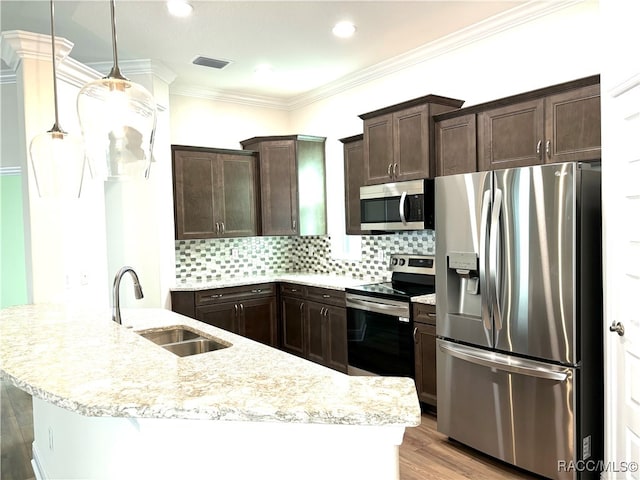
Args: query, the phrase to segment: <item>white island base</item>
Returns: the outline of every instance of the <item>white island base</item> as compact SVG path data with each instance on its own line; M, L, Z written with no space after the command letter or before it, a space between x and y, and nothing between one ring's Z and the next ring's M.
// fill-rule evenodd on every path
M331 480L347 479L390 480L399 478L398 448L402 441L405 426L362 426L356 425L171 419L99 417L84 416L35 397L33 401L34 432L33 467L37 479L136 479L225 479Z

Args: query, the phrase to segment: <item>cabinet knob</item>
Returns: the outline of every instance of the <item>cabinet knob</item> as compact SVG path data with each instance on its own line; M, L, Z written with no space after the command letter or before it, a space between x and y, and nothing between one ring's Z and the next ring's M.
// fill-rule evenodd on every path
M225 233L225 226L224 222L220 222L220 232L223 236Z
M399 171L398 163L395 163L393 169L393 174L394 178L397 178L398 176L398 169Z
M214 299L219 298L220 298L224 295L221 294L212 294L214 295L210 295L204 298Z
M322 297L325 298L331 298L331 295L327 294L323 294Z
M545 152L548 159L552 158L551 157L551 145L550 147L551 141L549 140L547 140L545 146Z
M262 291L262 289L252 289L251 292L254 293L261 293Z
M536 154L541 160L541 152L542 140L540 140L537 142L536 149Z

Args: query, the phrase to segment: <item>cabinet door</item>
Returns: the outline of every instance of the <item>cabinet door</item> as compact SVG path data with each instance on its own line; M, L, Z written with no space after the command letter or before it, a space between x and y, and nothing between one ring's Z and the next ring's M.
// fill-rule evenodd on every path
M212 305L200 307L196 307L196 319L203 322L238 334L239 332L238 318L239 308L236 303L222 303L220 304Z
M281 318L282 340L282 349L288 352L302 357L306 356L304 329L304 325L305 305L304 301L295 298L287 297L282 297L281 302Z
M215 192L217 191L216 176L216 155L208 152L180 151L174 151L173 159L174 205L175 234L177 239L209 238L217 236L215 212L216 206Z
M419 400L427 404L435 407L437 405L436 353L436 329L435 325L429 325L415 322L415 379Z
M325 337L326 333L326 327L325 306L315 302L306 302L307 311L305 320L307 349L307 358L312 361L321 364L325 364L326 360L325 349L326 341Z
M538 99L485 111L479 114L478 121L479 135L478 133L479 148L478 169L482 171L541 164L544 133L544 99Z
M393 125L392 114L388 114L377 117L364 120L364 150L363 154L364 168L364 185L370 185L384 183L392 181L393 175L392 169L393 165Z
M347 234L358 235L369 232L363 232L360 227L361 220L360 215L360 200L359 191L360 187L364 185L363 140L359 140L345 143L343 148L344 160L345 192L345 224Z
M325 320L326 330L325 336L326 340L325 349L325 365L341 372L347 373L348 362L347 343L347 319L346 308L331 306L326 306Z
M271 235L293 235L298 233L298 194L295 143L293 140L265 141L260 144L260 161L262 217L262 234L266 236Z
M429 158L429 107L425 104L393 113L393 154L394 164L392 168L394 181L403 181L430 177Z
M220 235L228 237L253 236L258 235L257 169L255 157L229 154L218 154L220 183L218 187L220 200L219 208Z
M241 302L239 305L241 317L240 324L240 334L251 339L274 347L278 346L277 316L276 313L276 301L275 297L270 297L266 298L258 298Z
M476 131L476 114L469 114L459 117L446 119L435 123L436 176L440 176L474 172L477 170Z
M545 163L572 161L599 160L601 156L601 121L600 98L600 85L596 84L550 96L545 99Z

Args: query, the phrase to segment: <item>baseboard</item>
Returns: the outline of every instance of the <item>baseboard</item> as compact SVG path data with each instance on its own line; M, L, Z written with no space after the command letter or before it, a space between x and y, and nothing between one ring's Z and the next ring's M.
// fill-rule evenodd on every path
M48 477L44 471L39 460L39 457L37 445L33 441L32 446L32 453L33 457L31 461L32 468L34 472L36 480L44 480L48 478Z

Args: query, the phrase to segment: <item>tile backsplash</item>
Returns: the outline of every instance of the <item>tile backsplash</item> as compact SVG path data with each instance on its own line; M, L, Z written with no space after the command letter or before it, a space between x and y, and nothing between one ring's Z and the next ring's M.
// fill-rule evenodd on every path
M362 237L360 260L345 260L332 258L330 240L329 236L252 237L192 240L180 240L175 242L176 254L176 281L203 281L221 278L246 277L265 275L283 272L327 273L351 276L366 279L376 279L387 274L389 255L395 253L435 254L435 231L425 230L378 235L366 235ZM379 251L385 253L382 260L379 256Z

